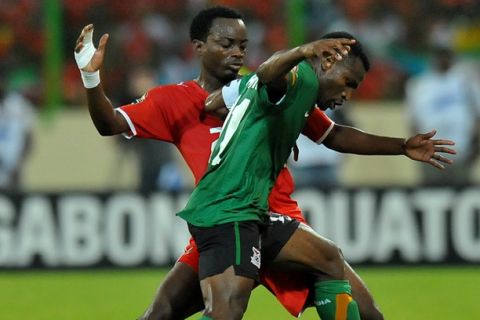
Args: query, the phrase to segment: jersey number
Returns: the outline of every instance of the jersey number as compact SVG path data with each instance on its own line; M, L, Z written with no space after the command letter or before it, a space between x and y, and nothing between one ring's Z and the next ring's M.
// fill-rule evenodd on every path
M223 157L223 153L226 147L236 132L247 110L250 103L250 99L244 99L239 103L235 105L229 113L226 120L221 132L219 139L213 143L216 145L214 146L210 161L211 165L216 166L222 161ZM216 143L219 140L219 145L217 148Z

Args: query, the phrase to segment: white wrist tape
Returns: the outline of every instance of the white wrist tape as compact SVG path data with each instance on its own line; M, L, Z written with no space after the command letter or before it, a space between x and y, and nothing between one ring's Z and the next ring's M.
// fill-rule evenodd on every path
M86 67L92 58L94 54L96 49L92 41L93 35L93 29L90 31L85 33L82 43L83 43L83 46L79 53L75 52L74 53L75 58L78 68L82 69Z
M85 88L90 89L96 87L100 84L100 74L98 70L94 72L87 72L80 70L82 80Z

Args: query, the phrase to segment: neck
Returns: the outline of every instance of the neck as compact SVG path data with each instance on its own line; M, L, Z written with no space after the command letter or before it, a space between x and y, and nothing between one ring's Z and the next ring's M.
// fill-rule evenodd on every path
M212 75L202 71L199 76L195 80L205 91L209 92L209 93L221 88L222 86L226 84L227 83L217 78Z

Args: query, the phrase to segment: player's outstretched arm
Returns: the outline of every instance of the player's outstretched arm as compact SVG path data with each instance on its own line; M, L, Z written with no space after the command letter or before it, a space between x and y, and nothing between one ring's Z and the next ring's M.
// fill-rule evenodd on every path
M444 164L450 164L453 162L438 153L456 154L455 150L448 147L454 145L454 141L440 139L438 140L431 138L435 135L436 131L432 131L424 134L418 134L407 139L380 136L369 134L355 128L335 124L332 130L324 141L324 145L331 149L344 153L349 153L365 155L405 155L411 159L414 160L428 163L440 169L444 168Z
M104 92L101 84L99 71L103 64L105 50L109 35L105 33L100 39L98 47L96 49L92 41L94 28L92 24L84 27L76 42L75 50L75 59L80 70L83 82L86 89L89 113L96 128L101 135L112 135L122 133L129 130L128 124L124 118L114 110L114 107Z
M335 62L343 59L348 53L351 45L355 43L354 39L339 38L341 39L323 39L308 43L286 51L280 51L276 53L265 62L261 64L256 72L260 82L267 85L269 89L269 93L276 95L283 95L287 87L287 83L286 74L296 65L306 59L312 59L317 58L321 59L322 69L326 70L332 66Z

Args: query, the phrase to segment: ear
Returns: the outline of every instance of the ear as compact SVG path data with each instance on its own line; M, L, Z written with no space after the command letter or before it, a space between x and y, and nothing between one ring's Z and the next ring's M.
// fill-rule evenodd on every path
M201 41L201 40L196 39L192 41L193 49L196 53L197 55L202 56L206 49L205 48L205 42Z

